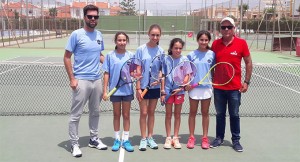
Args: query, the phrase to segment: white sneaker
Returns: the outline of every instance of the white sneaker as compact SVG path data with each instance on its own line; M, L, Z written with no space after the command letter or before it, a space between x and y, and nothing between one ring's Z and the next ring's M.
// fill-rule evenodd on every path
M103 144L102 142L99 138L95 138L97 139L95 140L90 139L89 146L90 147L92 148L96 148L100 150L107 150L107 145Z
M82 152L81 151L78 144L74 144L76 145L71 146L71 152L74 157L81 157L82 156Z

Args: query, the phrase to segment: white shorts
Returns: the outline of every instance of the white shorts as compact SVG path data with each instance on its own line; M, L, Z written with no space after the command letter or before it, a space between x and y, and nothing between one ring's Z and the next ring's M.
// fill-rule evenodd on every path
M199 100L208 99L212 97L213 92L212 88L195 88L190 91L189 92L189 97L195 100Z

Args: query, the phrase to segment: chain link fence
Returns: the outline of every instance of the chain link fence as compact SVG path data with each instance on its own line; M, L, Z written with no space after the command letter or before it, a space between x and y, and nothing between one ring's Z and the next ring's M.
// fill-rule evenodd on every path
M71 90L69 86L69 82L63 65L54 63L0 62L0 116L37 115L65 115L69 113L71 104ZM252 82L247 93L242 94L242 104L240 110L241 116L267 117L300 117L300 106L299 102L300 94L300 64L254 64ZM102 101L100 105L101 111L112 111L112 104L108 101ZM189 114L189 107L188 94L183 105L182 114ZM133 99L132 104L132 110L139 111L138 101ZM166 109L158 104L156 111L164 113ZM215 115L214 105L212 100L210 110L210 114ZM86 107L84 113L89 113Z

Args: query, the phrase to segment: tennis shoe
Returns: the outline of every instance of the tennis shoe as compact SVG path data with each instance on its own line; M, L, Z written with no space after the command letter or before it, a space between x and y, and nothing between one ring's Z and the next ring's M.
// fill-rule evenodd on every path
M96 148L100 150L107 150L107 145L103 144L101 140L99 138L95 138L97 139L95 140L90 139L89 144L88 146L92 148Z
M129 152L133 152L134 150L134 149L129 140L125 140L127 141L123 141L122 146L125 150Z
M120 140L116 139L115 138L114 143L112 147L112 151L118 151L121 145L121 144Z
M151 137L147 139L147 145L152 149L158 149L158 145L157 145L152 137Z
M190 136L188 140L187 147L189 149L193 149L196 142L196 139L192 136Z
M201 148L202 147L204 149L209 149L210 148L209 139L207 137L203 137L202 140Z
M78 144L74 144L76 145L72 145L71 148L71 152L73 157L81 157L82 155L82 153L80 149Z
M167 137L165 141L164 148L167 149L171 149L172 144L172 140L171 137Z
M243 147L241 145L239 141L234 141L233 144L233 149L238 152L243 152Z
M220 146L222 144L223 144L224 141L222 141L224 140L218 137L216 138L215 139L212 143L211 142L210 148L216 148Z
M179 141L179 137L173 137L172 144L175 149L181 149L182 146L181 145Z
M145 139L141 139L139 147L140 152L141 151L146 151L147 147L146 149L147 144L147 140Z

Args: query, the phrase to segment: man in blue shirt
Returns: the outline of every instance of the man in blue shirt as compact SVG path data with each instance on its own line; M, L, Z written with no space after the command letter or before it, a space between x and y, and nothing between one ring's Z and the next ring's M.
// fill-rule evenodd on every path
M106 150L107 146L101 142L101 141L98 137L98 127L100 110L99 107L103 93L102 90L102 82L100 74L100 62L103 62L104 58L101 52L104 50L103 38L101 32L94 29L97 25L99 9L93 5L88 5L83 8L85 24L83 28L76 30L72 32L65 48L64 61L65 66L70 82L70 86L72 90L72 104L70 114L69 129L69 133L71 144L71 152L74 157L81 157L82 155L78 142L78 126L85 104L89 101L88 107L89 109L89 126L91 139L88 146L102 150ZM72 68L71 57L74 53L74 62Z

